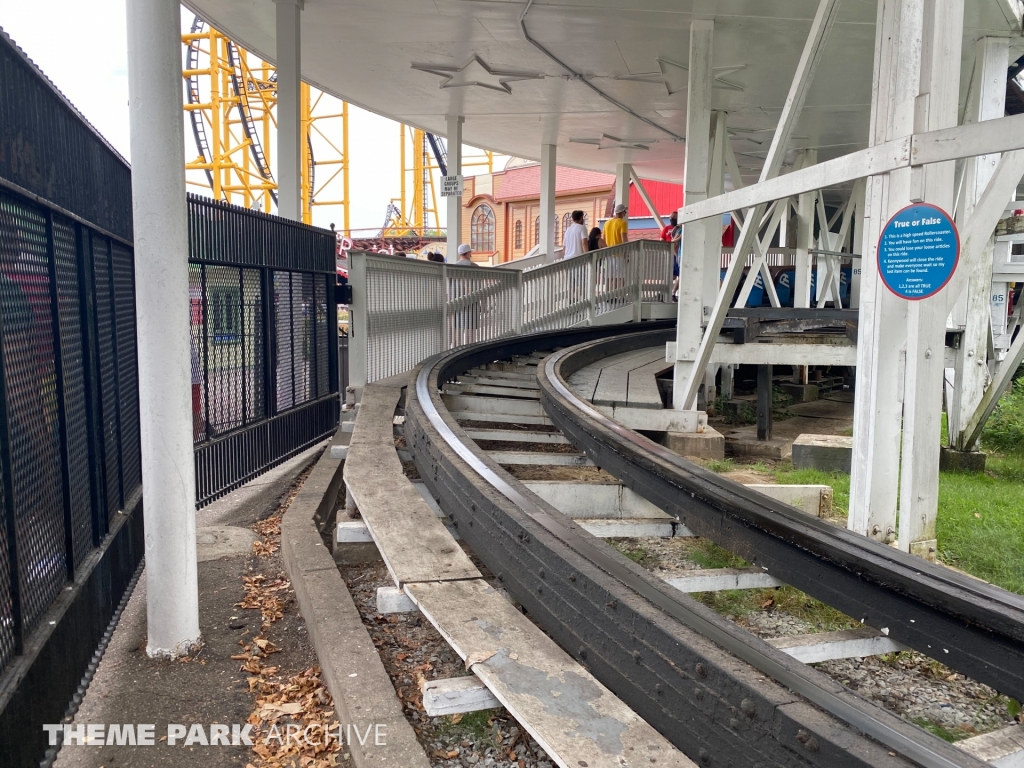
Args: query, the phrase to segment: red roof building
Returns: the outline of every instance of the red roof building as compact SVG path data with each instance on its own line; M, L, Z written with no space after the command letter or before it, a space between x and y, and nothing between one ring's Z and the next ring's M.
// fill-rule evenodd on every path
M472 244L475 259L482 262L498 263L524 257L540 240L540 165L535 163L466 179L463 197L462 241ZM560 246L562 235L571 222L571 211L584 210L586 227L600 226L600 221L611 215L615 180L612 174L561 167L556 169L555 243ZM645 180L644 185L660 213L666 215L681 206L682 186ZM636 189L630 188L630 218L646 218L650 216ZM631 239L655 239L661 232L645 228L631 232Z

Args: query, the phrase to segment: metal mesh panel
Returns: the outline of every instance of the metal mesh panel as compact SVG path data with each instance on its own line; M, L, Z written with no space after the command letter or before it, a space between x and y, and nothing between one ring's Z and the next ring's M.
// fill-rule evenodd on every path
M114 242L111 247L113 292L116 322L120 436L123 475L122 482L125 503L141 485L140 427L139 421L134 274L134 261L132 251Z
M422 360L445 349L446 343L443 328L445 289L441 277L442 266L427 262L366 257L366 289L365 293L367 358L366 365L366 382L372 382L409 370Z
M590 289L591 258L586 255L554 263L546 267L523 273L523 332L533 332L560 328L586 323L588 315L588 300Z
M120 459L118 441L119 436L116 381L116 362L113 338L113 311L110 285L109 246L107 240L93 235L92 242L94 273L96 329L96 342L98 357L103 454L106 515L100 515L105 531L111 515L118 510L120 503Z
M315 329L316 349L315 353L316 371L316 386L315 397L321 397L329 393L330 387L330 360L327 293L327 278L316 276L315 281Z
M204 325L206 362L205 370L208 424L207 436L212 437L242 426L245 418L244 402L247 386L245 360L244 323L242 270L237 268L205 265L205 292L206 320Z
M53 220L53 240L59 316L60 340L65 410L70 505L71 511L73 554L76 567L85 557L93 545L90 453L85 395L81 319L78 279L76 237L72 223L55 216Z
M295 405L294 336L294 325L292 273L276 271L273 273L275 334L276 342L276 409L282 411Z
M446 270L448 280L447 323L446 334L449 348L488 340L515 333L521 307L517 288L518 278L515 272L474 267L460 267L450 266Z
M10 469L13 486L18 575L24 631L30 633L65 581L67 572L63 510L63 486L60 459L60 434L46 220L44 216L7 196L0 196L0 311L2 315L2 341L9 438Z
M10 574L11 574L8 553L7 521L9 513L6 502L6 491L3 480L3 474L0 472L0 520L4 524L0 524L0 670L5 668L15 649L14 620Z
M260 271L255 269L243 269L242 274L242 314L241 319L242 327L241 342L243 346L243 357L245 369L243 380L244 407L245 421L249 423L265 417L264 380L265 361L264 348L264 308L262 284L260 278Z
M207 438L206 423L205 375L204 310L202 265L189 263L189 281L191 361L191 394L194 442L199 443Z
M313 275L308 272L292 276L292 316L294 360L294 396L296 405L303 403L312 398L312 394L315 390L314 308Z

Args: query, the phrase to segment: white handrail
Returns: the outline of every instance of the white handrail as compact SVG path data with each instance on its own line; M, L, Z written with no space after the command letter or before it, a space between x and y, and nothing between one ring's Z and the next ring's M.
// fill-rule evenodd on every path
M671 302L673 250L670 244L656 241L635 241L527 269L460 266L413 260L366 252L350 252L350 281L354 298L349 309L350 385L356 387L407 371L428 357L451 348L510 335L574 326L639 320L643 316L642 303Z

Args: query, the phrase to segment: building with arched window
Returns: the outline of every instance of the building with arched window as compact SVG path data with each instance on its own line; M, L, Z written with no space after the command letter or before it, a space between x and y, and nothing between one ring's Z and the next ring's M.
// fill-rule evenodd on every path
M463 229L461 241L472 244L475 259L482 263L499 263L524 257L541 241L540 224L540 165L534 163L510 168L503 171L466 178L463 197ZM599 226L610 215L614 196L614 176L610 174L559 167L556 174L554 241L557 248L561 248L565 230L571 225L572 210L584 210L586 226ZM630 189L630 237L656 239L661 236L635 189ZM682 189L680 185L648 180L645 185L664 217L682 205Z
M470 244L474 252L492 254L495 250L495 216L492 208L486 204L480 204L473 210L471 221L471 231Z

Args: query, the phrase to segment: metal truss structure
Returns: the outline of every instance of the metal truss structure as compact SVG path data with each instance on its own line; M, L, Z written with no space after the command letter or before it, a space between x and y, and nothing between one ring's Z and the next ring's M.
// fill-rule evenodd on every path
M277 187L270 155L276 140L277 73L272 65L253 55L196 16L189 31L181 36L185 51L184 75L186 86L185 108L197 153L195 158L186 162L186 172L202 171L202 175L189 173L188 184L207 189L214 198L269 213L276 209ZM340 211L343 229L349 229L348 130L348 104L303 83L301 101L303 134L301 174L302 222L312 224L314 206L327 206Z

